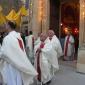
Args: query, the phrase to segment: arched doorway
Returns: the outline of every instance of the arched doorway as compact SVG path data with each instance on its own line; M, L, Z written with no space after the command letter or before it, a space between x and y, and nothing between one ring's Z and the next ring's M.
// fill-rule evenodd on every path
M74 35L75 41L75 48L76 56L78 51L79 36L79 0L74 0L76 1L72 0L67 1L69 0L50 0L50 29L53 29L54 30L56 35L60 38L62 46L63 49L64 45L64 40L66 35L65 34L65 28L69 26L70 28L71 26L72 32L73 37ZM77 57L74 58L77 59Z
M74 36L75 42L75 57L73 58L77 59L78 48L79 42L79 1L76 2L69 2L61 3L61 23L60 21L61 27L60 26L61 31L60 29L61 33L60 31L61 35L60 33L62 39L63 38L67 35L66 34L65 31L66 33L66 29L64 28L70 27L72 31L72 35Z

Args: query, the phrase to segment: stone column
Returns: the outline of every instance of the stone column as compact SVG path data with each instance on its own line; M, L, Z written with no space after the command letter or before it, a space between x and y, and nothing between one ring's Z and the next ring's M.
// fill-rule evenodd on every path
M44 4L43 9L44 7L43 11L43 15L42 24L42 32L45 32L46 33L49 28L49 23L50 11L50 0L43 0Z
M77 67L77 71L80 72L85 73L85 0L80 0L80 25L79 38L79 47L78 54Z
M32 31L32 25L33 13L33 4L34 0L29 0L29 7L28 14L29 12L28 21L28 31Z
M38 0L33 0L33 11L32 24L32 29L33 33L35 36L36 37L37 37L37 33L40 32L39 24L38 17Z
M34 0L33 3L33 12L32 25L32 29L35 36L36 38L37 36L37 34L41 32L47 32L47 31L49 28L49 6L50 0L43 0L43 8L42 12L43 10L42 21L39 20L39 10L40 12L39 7L39 0Z

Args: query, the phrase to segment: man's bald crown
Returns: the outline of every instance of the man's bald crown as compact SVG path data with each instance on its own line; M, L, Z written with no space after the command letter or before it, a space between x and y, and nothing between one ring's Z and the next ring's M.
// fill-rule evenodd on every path
M41 33L40 38L41 41L45 41L47 38L47 34L45 33Z
M54 31L52 30L48 30L48 35L49 37L53 37L53 35L55 35Z

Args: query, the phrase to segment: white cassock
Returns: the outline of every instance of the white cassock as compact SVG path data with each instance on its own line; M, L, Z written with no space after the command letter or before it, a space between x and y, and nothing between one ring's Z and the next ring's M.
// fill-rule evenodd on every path
M7 85L22 85L23 82L23 85L30 85L28 84L32 83L33 79L37 74L36 70L34 68L27 57L24 47L23 41L20 35L21 34L14 31L11 32L4 38L0 53L1 62L0 63L0 71L3 77L4 83Z
M51 80L52 77L51 72L51 64L53 67L54 68L58 70L59 68L58 61L56 57L58 55L55 55L55 51L53 49L51 44L49 40L47 40L49 39L45 40L44 45L44 47L42 48L40 53L37 51L41 44L41 42L37 45L35 47L35 66L37 70L37 71L39 74L37 78L38 78L38 80L43 82L44 83L49 82L47 81Z
M34 62L34 36L32 35L30 35L26 37L26 47L28 50L28 52L27 53L29 58L32 63Z
M57 35L54 35L51 40L48 38L50 41L53 47L57 54L57 57L59 57L63 55L62 49L59 39L55 36Z
M27 36L25 37L26 47L26 53L29 58L29 50L28 39L29 36Z
M0 43L0 47L1 49L1 45Z
M0 74L0 85L3 85L3 79L1 73ZM1 49L1 43L0 45L0 51Z
M40 37L39 37L35 40L34 45L34 46L39 44L41 41L40 42Z
M74 55L75 50L74 43L74 39L72 35L68 36L65 37L64 48L64 59L71 60Z

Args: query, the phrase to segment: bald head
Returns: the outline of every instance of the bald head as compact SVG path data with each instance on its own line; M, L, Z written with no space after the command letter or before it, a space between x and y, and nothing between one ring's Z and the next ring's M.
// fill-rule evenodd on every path
M71 35L72 31L71 29L68 29L66 33L67 35Z
M49 37L53 37L55 33L54 32L53 30L48 30L48 35Z
M40 39L43 43L47 38L47 35L45 33L41 33L40 35Z

